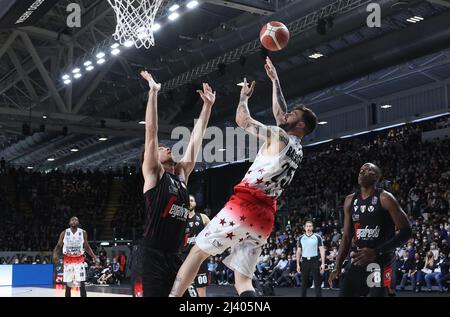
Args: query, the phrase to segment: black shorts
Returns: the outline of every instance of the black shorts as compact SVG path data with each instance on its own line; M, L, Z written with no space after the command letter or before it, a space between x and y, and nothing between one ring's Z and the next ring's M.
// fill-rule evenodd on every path
M206 287L210 285L210 276L208 271L207 262L208 261L204 261L201 265L198 273L194 280L194 283L193 283L196 288L201 288Z
M134 254L135 260L133 260L134 266L132 282L133 288L133 294L148 297L168 297L172 288L174 282L179 269L183 261L181 255L178 253L167 252L160 250L147 247L135 247ZM190 287L184 296L189 297L197 297L197 293L194 287Z
M358 266L350 265L346 270L342 277L343 277L340 288L340 297L359 297L363 296L378 297L387 297L387 289L391 286L393 269L391 265L378 265L378 267Z

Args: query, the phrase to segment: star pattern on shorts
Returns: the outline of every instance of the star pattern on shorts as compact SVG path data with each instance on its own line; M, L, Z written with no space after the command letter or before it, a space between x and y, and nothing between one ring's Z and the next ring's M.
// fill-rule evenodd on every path
M263 237L260 235L258 235L258 238L261 239Z
M251 234L248 232L246 232L246 235L249 236Z
M267 186L268 186L272 183L270 181L266 181L265 184Z
M250 227L253 227L255 225L251 224L250 223Z
M219 223L220 223L223 227L226 223L225 219L221 219Z
M229 232L231 233L227 233L226 238L230 238L228 239L232 240L233 236L236 236L232 233L234 232Z
M235 224L232 220L230 223L229 221L229 225L233 227Z
M253 172L250 170L246 173L249 175Z
M261 174L266 171L265 170L264 168L263 168L259 169L258 172L260 172Z
M270 194L270 190L265 190L266 195L267 194Z
M257 179L256 182L257 186L258 185L263 183L263 178L259 179Z
M246 217L243 215L241 216L240 217L240 221L245 222Z
M241 242L245 239L241 238L240 237L239 242Z

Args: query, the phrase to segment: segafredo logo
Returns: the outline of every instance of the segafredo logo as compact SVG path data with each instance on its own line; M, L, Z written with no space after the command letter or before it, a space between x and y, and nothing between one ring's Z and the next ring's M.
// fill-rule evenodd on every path
M186 219L188 215L188 210L180 206L173 204L169 212L169 216L170 215L174 218L176 217L180 219Z
M369 228L369 226L367 226L364 228L357 229L356 235L358 239L363 240L370 240L376 238L378 238L380 233L380 228L381 227L377 226L374 228Z

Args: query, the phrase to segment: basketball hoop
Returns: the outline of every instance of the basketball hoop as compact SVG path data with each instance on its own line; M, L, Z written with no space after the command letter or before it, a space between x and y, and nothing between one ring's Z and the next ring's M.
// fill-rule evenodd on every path
M147 49L155 45L153 30L153 27L156 15L164 0L108 0L109 4L113 7L116 15L117 23L116 30L113 37L123 45L128 47L134 45L139 49L143 46Z

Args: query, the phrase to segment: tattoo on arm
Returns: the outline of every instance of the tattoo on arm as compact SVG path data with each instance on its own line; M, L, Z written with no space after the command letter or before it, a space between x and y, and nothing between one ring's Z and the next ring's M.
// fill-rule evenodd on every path
M287 112L287 104L282 92L281 86L279 80L276 80L275 84L276 86L276 97L279 106L283 112Z

